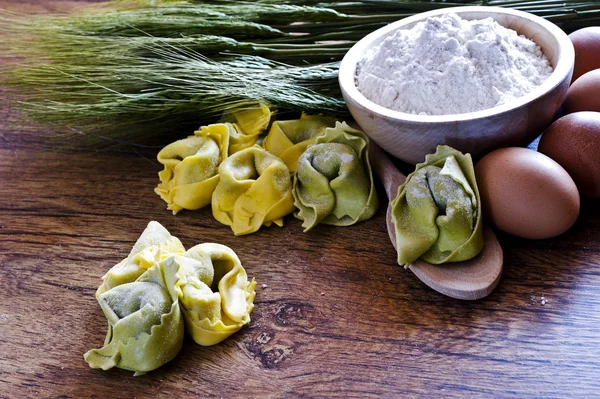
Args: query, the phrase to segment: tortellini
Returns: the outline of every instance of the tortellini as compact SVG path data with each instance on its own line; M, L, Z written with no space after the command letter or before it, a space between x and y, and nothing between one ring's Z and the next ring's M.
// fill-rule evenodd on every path
M174 215L183 209L193 210L199 209L209 204L214 190L219 180L218 171L219 165L228 155L230 137L235 130L232 124L221 123L202 127L195 135L175 142L167 146L158 153L158 161L164 165L164 170L159 173L160 183L155 190L168 205L167 209L172 210Z
M372 171L368 159L368 140L364 133L338 122L334 128L328 128L324 136L316 137L316 144L310 145L299 159L297 171L294 176L293 193L295 205L299 210L296 216L302 220L306 232L320 223L342 226L347 226L372 217L377 210L378 202Z
M204 346L217 344L249 323L254 304L256 281L249 281L246 272L234 251L223 245L205 242L185 251L181 243L157 222L151 222L134 247L131 254L137 254L175 240L178 244L176 251L155 256L161 249L151 250L144 258L146 268L138 267L134 273L116 274L121 278L108 285L106 279L97 293L97 299L108 321L108 330L104 346L87 352L84 356L90 367L108 369L115 367L135 371L135 375L140 375L157 368L174 358L181 348L185 328L197 343Z
M177 287L187 330L194 340L201 345L213 345L220 342L237 331L250 321L250 314L254 307L253 302L255 295L256 281L249 282L246 273L234 251L223 245L211 243L204 243L191 248L182 256L176 256L169 259L179 266Z
M175 214L184 209L195 210L202 208L210 204L213 192L219 180L218 169L221 162L231 154L252 146L256 143L259 135L266 129L270 122L271 112L265 105L260 104L255 107L240 109L225 116L225 122L203 126L191 136L168 145L159 152L157 159L165 168L158 174L161 182L154 191L168 204L167 208Z
M481 205L471 157L447 146L438 146L436 153L427 156L425 162L417 165L415 171L408 176L404 184L399 187L397 196L392 203L392 220L395 227L398 256L398 264L407 266L419 258L431 264L462 261L470 259L477 255L483 247L483 238L481 218Z
M286 165L293 174L296 170L299 158L309 145L314 143L318 137L324 135L327 128L335 126L335 119L327 117L307 115L303 114L299 120L274 121L268 134L264 140L263 145L266 150L279 157Z
M252 233L258 230L262 225L269 226L274 223L280 226L283 224L283 217L294 210L294 206L292 194L292 185L288 168L280 159L258 146L254 146L231 155L219 167L220 180L213 194L212 203L213 216L220 222L230 227L236 236Z
M304 220L303 226L306 232L319 223L347 226L372 217L378 205L367 150L368 140L365 134L329 117L303 114L299 119L270 122L274 113L264 104L260 103L231 111L223 115L222 122L202 127L194 135L171 144L159 152L158 159L165 169L159 173L161 182L155 189L175 215L183 209L196 210L210 204L216 220L230 227L236 236L254 233L264 226L283 225L283 217L298 208L297 217ZM310 165L309 157L315 157L325 169L316 172ZM329 176L331 167L338 167L340 174L331 182L322 172ZM298 166L302 155L312 145L316 146L303 159L305 164ZM314 179L310 173L321 174L321 179ZM323 164L330 153L332 158Z
M182 347L184 332L184 324L179 305L179 298L175 285L177 269L167 259L159 263L156 263L135 281L117 286L103 293L98 297L98 301L108 321L108 328L105 344L102 348L88 351L83 357L91 367L106 370L115 367L135 371L135 375L142 375L161 366L174 358Z
M116 286L134 281L157 262L162 260L173 254L183 254L185 249L179 239L173 236L158 222L151 221L136 242L127 258L123 259L120 263L112 267L103 277L103 282L96 292L96 297Z
M229 155L233 154L247 148L251 147L256 144L259 136L268 126L270 122L272 113L266 105L261 103L250 107L239 109L230 113L225 115L224 121L233 123L234 128L230 138L229 151Z

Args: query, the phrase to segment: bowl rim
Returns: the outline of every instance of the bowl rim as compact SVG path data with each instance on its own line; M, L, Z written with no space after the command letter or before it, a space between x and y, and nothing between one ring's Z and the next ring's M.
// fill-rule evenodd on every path
M503 114L519 108L545 95L561 84L573 71L575 52L571 41L566 33L555 24L539 16L523 11L492 6L459 6L433 10L413 15L389 24L370 33L353 45L343 58L339 68L338 81L344 97L349 97L361 106L375 114L389 118L420 123L450 123L484 118ZM393 110L377 104L364 96L357 88L355 82L356 67L368 47L375 41L389 35L407 25L419 22L433 16L437 16L451 12L458 13L481 13L483 18L491 17L487 14L501 14L513 16L527 20L538 25L547 31L558 41L559 49L559 57L551 75L540 85L525 95L503 105L467 113L440 115L419 115Z

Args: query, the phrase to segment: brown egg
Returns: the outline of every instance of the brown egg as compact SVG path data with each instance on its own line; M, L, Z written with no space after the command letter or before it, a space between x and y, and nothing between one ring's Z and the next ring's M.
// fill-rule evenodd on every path
M593 111L600 112L600 69L596 69L586 73L576 80L568 89L566 98L563 104L563 109L565 114L581 111Z
M575 81L579 77L589 71L600 68L600 26L593 26L580 29L570 34L569 36L573 44L575 51L575 63L573 75L571 82Z
M562 117L549 126L543 134L539 143L538 150L558 162L572 177L582 195L594 197L600 197L600 112L577 112Z
M477 181L481 196L482 208L486 221L501 230L519 237L531 239L544 239L559 235L572 226L578 217L580 206L580 200L577 188L569 174L557 163L545 155L526 148L509 147L493 151L482 158L475 167Z

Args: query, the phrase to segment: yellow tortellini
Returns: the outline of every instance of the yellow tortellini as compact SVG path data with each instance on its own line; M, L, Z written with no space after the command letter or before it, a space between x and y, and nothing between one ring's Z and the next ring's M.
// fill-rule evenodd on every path
M98 301L108 321L108 329L104 346L99 349L93 349L84 354L84 358L92 368L101 368L105 370L115 367L135 371L135 375L142 375L161 366L174 358L181 349L184 335L184 324L180 309L178 292L175 288L177 269L168 260L155 263L133 282L122 284L108 290L99 295Z
M247 148L251 147L256 144L260 134L267 129L271 120L272 113L267 105L261 103L254 106L236 110L224 116L224 120L233 124L234 128L230 137L229 150L229 155L233 154Z
M280 226L283 224L283 217L294 210L294 206L292 194L292 185L288 168L280 159L258 146L254 146L231 155L219 167L220 180L213 194L212 203L213 216L220 222L231 227L236 236L252 233L258 230L262 225L269 226L274 223Z
M236 253L226 246L213 243L200 244L186 251L177 238L172 236L159 222L151 221L136 243L129 257L109 271L104 277L104 282L97 292L96 297L108 321L108 329L104 346L83 354L90 367L108 369L115 367L135 371L135 375L141 375L157 368L174 358L181 348L185 328L197 343L204 346L217 344L249 323L254 304L256 281L250 281Z
M111 268L103 277L103 282L96 292L96 297L116 286L134 281L157 262L162 260L173 254L183 254L185 250L179 239L173 236L158 222L151 221L136 242L127 258Z
M231 154L252 146L257 142L258 136L270 125L271 111L263 103L259 105L234 111L224 117L225 122L203 126L191 136L168 145L159 152L157 159L165 168L158 174L161 182L154 190L168 205L167 209L172 210L175 215L183 209L196 210L204 207L211 202L212 194L219 180L218 170L220 163Z
M186 326L188 332L197 343L204 346L217 344L238 330L250 321L250 314L254 307L256 281L249 282L246 273L234 251L223 245L212 243L204 243L191 248L182 256L175 256L166 260L178 265L178 280L176 286L178 291Z
M184 209L194 210L199 209L209 204L214 190L219 180L218 171L219 165L228 155L230 136L236 131L232 124L220 123L202 127L192 136L172 143L158 153L158 161L164 165L164 170L159 173L160 183L155 190L168 205L167 209L172 210L174 214Z
M335 127L326 129L325 135L317 137L314 144L310 145L298 160L298 167L294 176L293 194L298 211L296 216L304 221L303 226L306 232L320 223L342 226L346 226L372 217L378 208L378 201L372 172L368 158L368 140L364 133L351 128L346 124L338 122Z
M483 247L483 240L480 199L471 156L465 155L447 146L438 146L436 153L427 156L425 162L417 165L415 171L408 176L404 184L399 187L397 196L392 203L392 220L395 227L398 256L398 264L407 266L419 258L431 264L462 261L470 259L477 255Z
M273 122L268 134L264 139L263 146L266 150L279 157L286 165L292 174L296 171L298 160L300 156L306 149L309 145L314 143L318 137L324 135L327 128L335 126L335 119L321 116L315 116L303 114L299 120L289 120Z

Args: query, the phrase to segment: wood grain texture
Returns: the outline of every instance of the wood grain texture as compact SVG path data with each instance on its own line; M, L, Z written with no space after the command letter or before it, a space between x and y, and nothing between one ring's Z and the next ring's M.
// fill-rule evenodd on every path
M504 274L496 290L486 299L470 302L450 299L428 288L410 272L399 267L385 227L385 200L375 218L347 229L320 225L306 235L296 219L287 216L284 228L270 227L250 236L234 237L230 229L215 221L209 209L172 215L154 191L160 166L154 160L157 150L124 148L101 152L52 152L51 133L13 127L9 122L16 112L4 102L0 104L0 398L152 398L200 397L217 398L411 398L594 398L600 395L600 216L598 200L583 200L581 217L570 231L553 240L529 241L498 234L505 256ZM180 355L160 369L140 377L119 369L107 371L89 369L82 356L86 350L102 345L106 321L93 295L107 269L124 258L149 220L158 220L188 247L207 240L228 245L238 253L248 273L258 281L256 304L250 324L218 346L200 347L187 337ZM37 10L50 7L30 1L27 6Z

